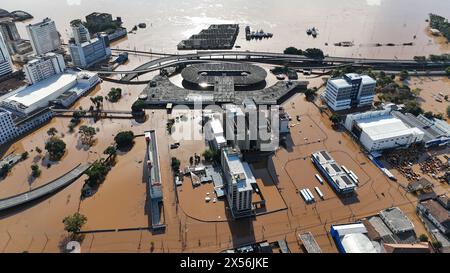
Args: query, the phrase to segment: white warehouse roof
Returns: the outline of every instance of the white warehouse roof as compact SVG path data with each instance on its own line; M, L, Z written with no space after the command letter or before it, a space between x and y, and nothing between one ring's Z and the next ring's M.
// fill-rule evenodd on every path
M373 141L379 140L398 137L410 134L420 135L424 133L417 128L410 128L404 124L401 120L390 115L385 116L378 116L365 119L358 121L358 125Z
M30 112L38 108L48 104L49 101L55 99L64 92L75 85L77 81L77 75L70 73L62 73L64 74L59 74L37 83L18 90L9 97L5 98L5 102L17 105L21 105L20 109L21 108L30 108L25 111Z

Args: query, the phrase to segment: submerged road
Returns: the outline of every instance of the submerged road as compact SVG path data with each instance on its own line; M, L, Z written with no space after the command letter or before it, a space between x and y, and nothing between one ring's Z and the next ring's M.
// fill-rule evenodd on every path
M67 173L51 182L27 192L6 198L0 200L0 211L16 207L32 201L47 195L55 192L72 183L76 180L83 175L83 174L91 165L83 165L79 164L79 165Z

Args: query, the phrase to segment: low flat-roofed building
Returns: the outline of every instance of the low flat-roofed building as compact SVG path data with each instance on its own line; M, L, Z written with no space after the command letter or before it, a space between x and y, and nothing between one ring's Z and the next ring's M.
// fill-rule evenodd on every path
M431 253L431 249L429 244L427 243L415 243L413 244L383 244L384 250L385 248L386 253Z
M299 238L302 242L305 249L307 253L322 253L322 251L316 240L311 232L305 232L307 233L299 234L298 233Z
M397 207L392 207L394 208L390 208L380 211L380 213L379 214L381 218L390 229L390 230L396 234L407 232L414 231L414 226L413 224L407 216Z
M370 240L367 235L367 230L363 223L354 223L353 224L331 225L330 232L332 236L335 241L338 248L341 253L381 253L381 246L376 242Z
M393 111L392 115L400 119L405 123L411 127L415 127L421 130L424 134L423 141L426 148L437 146L442 146L446 145L450 143L450 125L445 121L440 120L435 118L428 118L423 115L415 116L409 112L404 114L398 111Z
M442 233L447 235L450 234L450 212L446 209L437 201L433 199L420 202L417 207L418 212L420 213L434 224Z
M65 73L52 76L52 77L34 84L15 91L2 102L4 106L27 114L32 112L39 108L47 107L49 102L55 99L76 84L76 74L67 74Z
M163 221L163 214L162 216L163 208L163 201L162 180L160 170L160 165L157 142L156 134L154 130L150 130L145 132L145 139L147 144L147 148L146 157L147 162L146 166L147 180L149 192L149 197L151 213L151 225L153 230L165 229L165 225Z
M311 157L312 161L326 179L330 185L334 188L337 193L344 194L353 193L357 186L353 180L334 160L328 152L324 151L320 151L312 154Z
M380 111L373 111L362 113L348 115L346 118L345 125L346 129L356 136L364 147L370 152L402 147L408 147L412 144L422 142L425 134L419 129L415 127L409 127L401 120L393 116L390 110L382 110Z
M448 210L450 209L450 197L449 199L448 195L442 195L437 198L437 199L440 204L445 208Z
M50 104L58 104L67 107L74 103L77 99L95 86L101 80L96 73L85 71L72 71L56 75L32 85L21 87L16 90L5 95L1 98L0 107L0 132L0 144L5 143L33 129L50 120L53 115L53 111L49 108Z
M425 178L421 178L420 180L410 182L407 187L407 189L409 192L413 192L413 193L421 191L428 190L432 189L434 186L435 185Z

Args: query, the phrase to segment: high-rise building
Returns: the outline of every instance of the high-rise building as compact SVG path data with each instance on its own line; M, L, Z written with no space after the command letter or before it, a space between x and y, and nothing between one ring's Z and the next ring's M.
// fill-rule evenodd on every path
M10 56L4 39L2 34L0 32L0 77L12 73L12 64Z
M55 22L49 18L45 18L43 21L33 24L31 24L26 27L35 55L42 55L49 52L56 50L61 47L61 43L60 38L56 28Z
M30 84L34 84L41 81L46 79L54 75L62 73L65 69L65 65L64 60L62 55L53 53L51 52L44 55L38 56L33 59L26 64L23 69L27 80Z
M73 35L75 42L76 45L79 45L86 42L90 41L90 34L88 29L82 24L81 20L75 20L71 22L71 24Z
M0 20L0 30L3 35L4 39L7 41L13 41L21 39L16 26L14 22L11 18L3 18L1 19Z
M87 42L79 44L70 43L69 47L70 53L74 65L81 68L87 68L107 59L111 56L111 51L109 47L109 42L108 35L104 34L100 34L95 38L91 39Z
M17 131L14 123L12 117L12 113L6 110L0 108L0 144L3 144L7 142L13 138L17 136Z
M253 188L252 186L256 181L247 162L242 161L240 153L237 150L229 148L224 148L222 151L221 162L226 182L226 190L228 203L231 211L234 218L238 218L251 216L253 212L252 199Z
M325 94L325 99L329 107L335 111L345 110L356 107L370 106L374 100L376 84L376 81L367 75L359 75L354 73L350 73L341 78L330 79L328 82Z

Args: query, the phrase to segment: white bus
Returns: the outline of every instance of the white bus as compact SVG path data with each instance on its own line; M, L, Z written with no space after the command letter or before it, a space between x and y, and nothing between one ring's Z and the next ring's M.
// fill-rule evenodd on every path
M302 190L304 194L306 197L307 202L311 202L312 200L311 196L309 194L306 189L304 189Z
M308 189L306 189L307 193L309 194L312 201L314 202L315 200L314 196L310 190Z
M353 175L356 180L359 180L358 176L352 171L350 171L350 174Z
M324 199L324 195L323 194L320 190L319 187L315 187L315 190L319 196L322 200Z
M304 189L300 191L300 192L304 199L307 203L311 201L310 197L309 196L305 190Z
M322 178L321 178L319 174L315 174L316 179L320 182L319 183L323 185L324 182Z
M350 173L348 169L343 165L341 166L344 171L348 174Z

